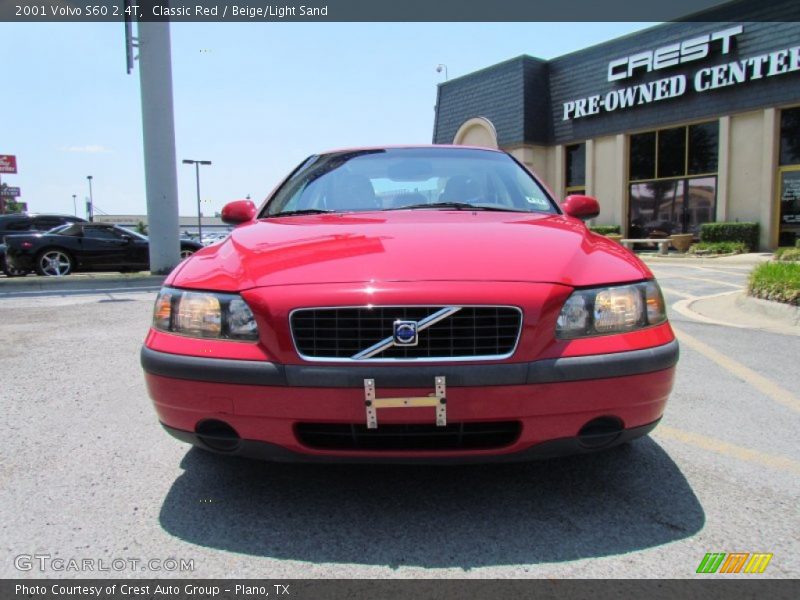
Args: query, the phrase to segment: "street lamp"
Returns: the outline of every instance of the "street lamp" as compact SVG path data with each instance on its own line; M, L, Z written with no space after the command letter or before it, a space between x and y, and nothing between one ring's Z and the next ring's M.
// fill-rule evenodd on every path
M444 71L445 77L445 81L448 81L449 77L448 76L448 72L447 65L443 64L438 64L436 68L436 72L440 74L443 70Z
M74 194L72 195L73 203L73 212L76 217L77 217L76 198L76 194Z
M196 179L197 199L198 221L198 239L202 244L202 216L200 200L200 190L199 167L201 165L212 165L211 161L185 159L181 161L184 164L194 164L196 168Z
M93 222L93 201L92 184L93 176L88 174L87 178L89 185L89 203L88 218L90 222Z

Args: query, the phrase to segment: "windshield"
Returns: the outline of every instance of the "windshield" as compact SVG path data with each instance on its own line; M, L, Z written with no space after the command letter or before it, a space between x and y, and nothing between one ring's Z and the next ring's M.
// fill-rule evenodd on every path
M367 150L333 153L310 158L281 186L261 214L261 218L289 213L334 212L470 208L477 209L556 213L555 203L530 174L507 154L476 149L435 147Z

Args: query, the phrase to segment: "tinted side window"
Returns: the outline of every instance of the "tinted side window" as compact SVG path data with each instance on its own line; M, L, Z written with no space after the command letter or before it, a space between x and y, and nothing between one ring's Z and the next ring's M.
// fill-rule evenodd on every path
M30 230L31 226L31 220L26 218L24 219L17 219L1 222L0 223L0 231L11 232L22 232Z
M102 227L84 227L84 237L99 239L103 239L116 240L120 238L113 229Z
M82 229L81 224L75 223L50 233L67 236L80 236L82 233Z
M65 219L54 217L34 217L32 228L39 231L47 231L53 228L65 223Z

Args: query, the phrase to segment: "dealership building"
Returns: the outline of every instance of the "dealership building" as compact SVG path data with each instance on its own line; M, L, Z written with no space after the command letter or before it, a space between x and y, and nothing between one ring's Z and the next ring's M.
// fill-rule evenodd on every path
M668 23L547 61L526 55L439 84L433 142L504 148L537 173L558 197L583 193L599 198L601 213L595 224L621 225L624 236L645 237L698 232L701 223L716 221L757 221L760 225L760 244L763 250L793 243L800 232L800 22L780 20L797 12L796 1L771 3L739 2L702 14L702 20Z

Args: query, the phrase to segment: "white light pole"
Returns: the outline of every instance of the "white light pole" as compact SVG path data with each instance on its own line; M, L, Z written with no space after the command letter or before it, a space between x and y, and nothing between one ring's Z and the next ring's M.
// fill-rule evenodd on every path
M211 161L201 160L183 159L182 164L194 164L196 168L196 181L197 199L198 221L198 239L202 244L202 217L200 193L199 165L212 165Z
M77 211L76 198L76 194L74 194L72 195L73 203L73 212L76 217L77 217Z
M449 80L448 74L448 70L447 65L443 64L438 64L436 68L436 72L441 74L443 70L444 71L445 77L445 81Z

